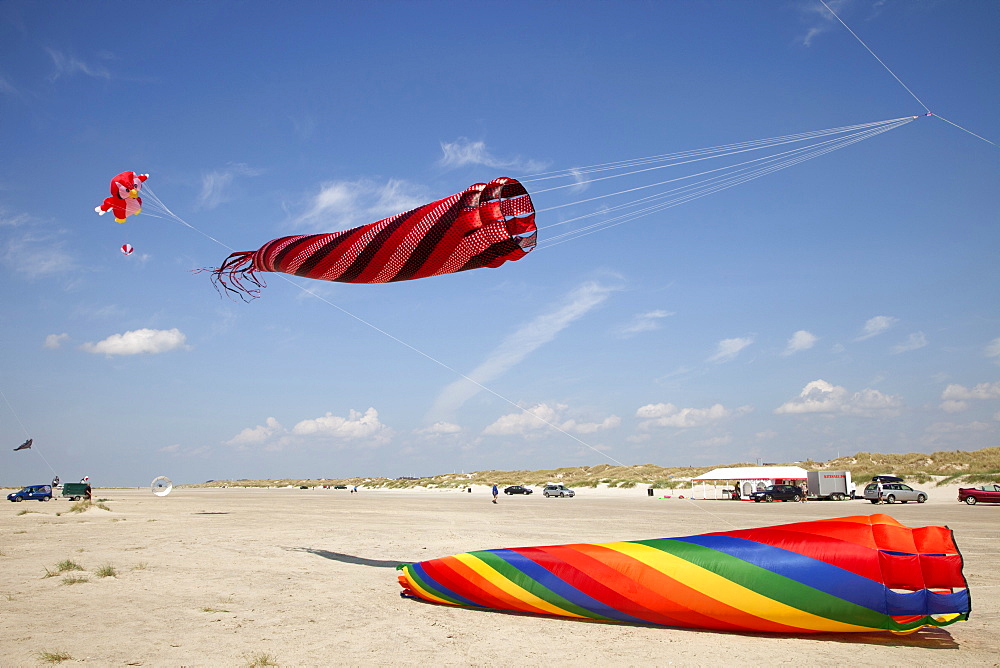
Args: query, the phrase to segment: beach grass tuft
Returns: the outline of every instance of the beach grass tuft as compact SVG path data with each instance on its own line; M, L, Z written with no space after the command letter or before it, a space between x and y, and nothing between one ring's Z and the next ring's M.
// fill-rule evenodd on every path
M86 583L90 581L87 577L75 575L70 575L63 578L62 584L67 585Z
M250 654L245 654L244 657L246 661L245 665L251 668L256 668L268 666L278 666L277 659L272 654L265 652L257 652Z
M102 578L109 577L117 577L118 573L116 569L113 565L109 563L101 566L94 571L95 575Z
M38 653L38 657L41 662L53 664L60 663L64 661L73 660L73 658L69 653L58 651L54 652L46 651L42 651Z

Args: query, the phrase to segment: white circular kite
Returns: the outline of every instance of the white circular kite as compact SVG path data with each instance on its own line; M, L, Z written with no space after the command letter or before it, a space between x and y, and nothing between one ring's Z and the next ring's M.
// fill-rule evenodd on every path
M172 491L172 483L170 479L164 476L159 476L152 481L151 488L152 493L157 496L166 496Z

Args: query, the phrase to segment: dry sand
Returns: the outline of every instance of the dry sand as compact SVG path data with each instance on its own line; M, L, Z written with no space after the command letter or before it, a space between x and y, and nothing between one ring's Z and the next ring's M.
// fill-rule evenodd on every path
M645 490L579 490L575 499L545 499L541 495L505 497L493 506L486 488L466 492L293 489L175 489L168 497L155 497L147 490L94 490L110 509L68 514L69 501L6 503L0 507L0 666L42 665L41 652L65 652L73 661L102 666L240 666L270 658L277 665L604 665L750 665L795 663L804 666L999 666L995 634L1000 612L1000 506L958 504L954 487L932 488L929 503L877 506L861 501L758 504L741 502L648 497ZM399 597L395 564L485 548L668 537L885 511L909 526L948 525L956 532L973 598L972 619L941 629L925 629L908 637L874 633L791 636L728 633L585 622L438 606ZM63 576L44 577L66 559L81 565L86 582L66 584ZM95 571L110 563L118 575L100 578Z

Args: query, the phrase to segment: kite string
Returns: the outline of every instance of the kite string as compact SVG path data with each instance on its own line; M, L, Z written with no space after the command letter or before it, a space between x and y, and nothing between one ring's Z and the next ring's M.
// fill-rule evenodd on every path
M926 112L931 113L931 109L921 101L913 92L875 53L830 7L825 0L820 0L821 3L838 21L893 77L925 110Z
M934 113L930 109L886 64L840 17L827 3L825 0L820 0L821 3L837 20L894 78L926 111L928 116L932 116L938 118L954 127L994 146L1000 147L997 143L982 136Z
M22 421L5 394L1 388L0 390L0 394L11 413L20 426L26 437L30 438L30 434ZM31 449L39 456L55 477L57 474L53 468L46 459L39 449L32 443Z
M541 417L487 386L464 374L440 360L337 304L309 289L297 283L283 273L276 273L277 277L338 310L342 313L460 377L525 413L535 418L571 439L621 466L627 465L605 453L546 419ZM154 193L150 192L152 199L163 216L155 216L174 221L185 226L233 252L231 247L192 225L166 207Z

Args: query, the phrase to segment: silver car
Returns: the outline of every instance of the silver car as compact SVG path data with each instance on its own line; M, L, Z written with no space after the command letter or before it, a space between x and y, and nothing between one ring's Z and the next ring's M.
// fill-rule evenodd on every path
M561 484L547 484L543 491L543 496L547 498L556 497L575 497L575 491L566 487Z
M927 493L914 489L905 483L899 482L890 482L888 483L882 483L884 501L891 504L897 502L906 503L910 501L915 501L918 503L924 503L927 499ZM864 498L874 504L878 503L878 482L871 482L866 486L863 494Z

